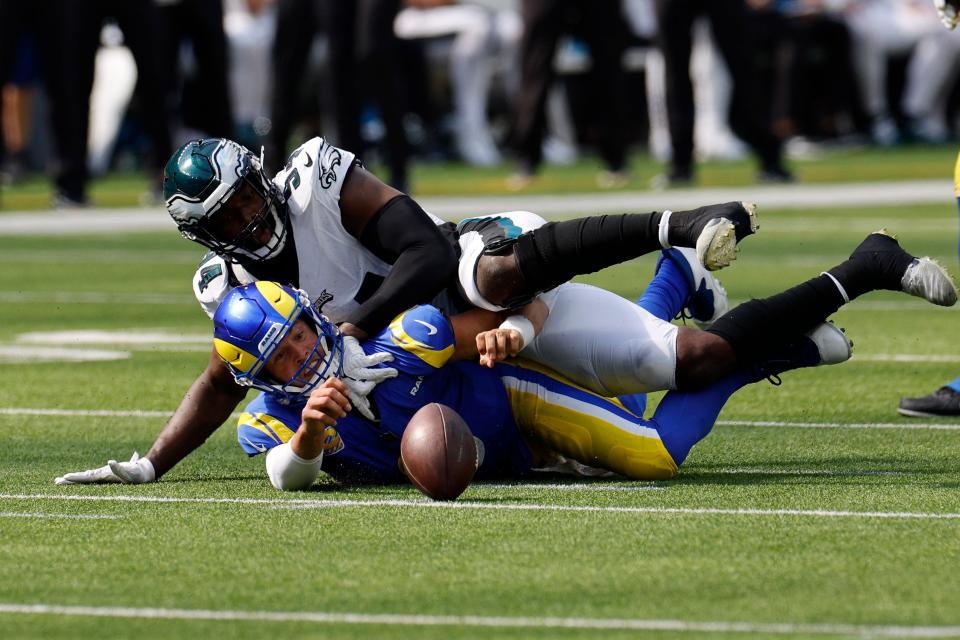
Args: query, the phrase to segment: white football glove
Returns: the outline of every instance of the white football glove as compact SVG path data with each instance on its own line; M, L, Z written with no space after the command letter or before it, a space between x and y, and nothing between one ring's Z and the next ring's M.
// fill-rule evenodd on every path
M156 480L155 470L149 459L140 457L136 451L129 461L119 462L110 459L105 466L85 471L67 473L54 479L55 484L61 485L107 483L118 483L139 484L152 482Z
M344 336L343 343L343 350L344 354L341 378L347 387L347 396L353 406L365 417L371 420L376 420L370 407L369 401L366 397L378 383L398 375L397 369L388 367L372 368L379 364L393 361L393 355L385 352L367 355L360 346L356 338L349 336Z
M960 0L934 0L934 4L938 12L941 21L946 28L950 30L954 30L960 20Z

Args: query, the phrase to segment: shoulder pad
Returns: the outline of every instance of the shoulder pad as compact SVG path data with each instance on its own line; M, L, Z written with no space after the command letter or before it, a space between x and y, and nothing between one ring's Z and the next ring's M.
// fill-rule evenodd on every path
M229 291L242 284L247 284L256 280L248 271L238 264L230 262L213 252L208 252L200 263L193 277L192 286L196 298L207 315L212 318L219 304Z
M387 329L392 345L399 348L435 368L439 368L446 364L453 355L455 339L450 321L435 307L424 304L402 313L393 320Z

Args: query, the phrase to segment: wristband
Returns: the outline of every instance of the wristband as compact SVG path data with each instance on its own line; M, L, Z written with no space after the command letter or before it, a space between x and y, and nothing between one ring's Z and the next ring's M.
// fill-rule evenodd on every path
M521 336L521 350L531 343L535 336L535 330L533 324L529 319L522 315L517 314L507 317L499 326L500 329L515 330L519 332Z

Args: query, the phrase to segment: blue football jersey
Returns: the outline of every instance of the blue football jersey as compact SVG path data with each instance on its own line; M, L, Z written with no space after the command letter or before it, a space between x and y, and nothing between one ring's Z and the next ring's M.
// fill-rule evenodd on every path
M397 465L400 453L400 439L409 420L417 410L430 403L442 403L457 411L485 446L485 458L477 473L478 479L522 475L531 469L531 455L516 427L506 391L497 373L474 362L449 363L454 351L455 339L450 321L435 307L424 305L405 311L377 336L361 343L366 353L389 352L395 359L386 365L398 369L398 375L377 385L369 397L380 419L374 423L353 412L327 429L322 469L338 480L354 482L397 482L405 480ZM256 455L289 440L299 426L302 403L283 405L272 395L263 393L248 405L239 422L238 441L249 455Z

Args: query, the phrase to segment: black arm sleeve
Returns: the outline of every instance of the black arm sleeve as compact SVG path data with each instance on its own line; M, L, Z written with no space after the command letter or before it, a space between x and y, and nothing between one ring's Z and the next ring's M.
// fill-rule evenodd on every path
M360 238L360 243L381 259L394 265L379 288L348 317L348 321L372 335L384 328L398 314L417 304L429 302L455 278L457 267L457 254L452 244L416 202L407 195L398 195L382 207L367 224Z

